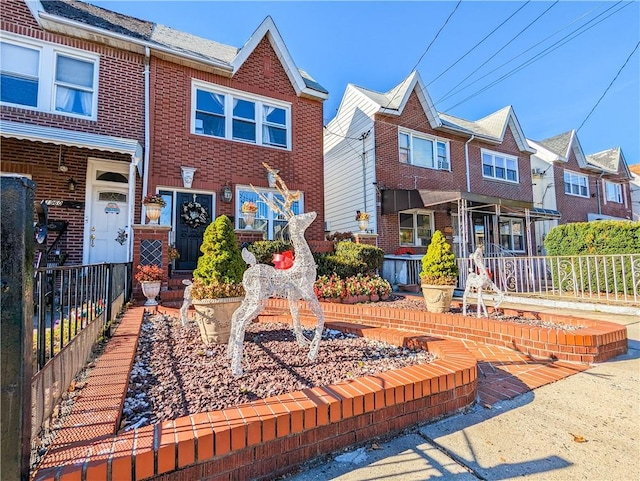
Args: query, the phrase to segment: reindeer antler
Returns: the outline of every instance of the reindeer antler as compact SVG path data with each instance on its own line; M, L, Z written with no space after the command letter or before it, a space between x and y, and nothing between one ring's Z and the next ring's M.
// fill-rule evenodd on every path
M276 188L283 198L284 202L275 196L272 201L261 193L257 191L253 185L251 186L261 199L275 212L277 212L282 215L287 219L291 219L295 215L291 208L292 204L296 201L300 199L301 195L300 191L291 192L286 185L286 184L275 169L271 168L266 162L262 162L263 166L273 175L276 180Z

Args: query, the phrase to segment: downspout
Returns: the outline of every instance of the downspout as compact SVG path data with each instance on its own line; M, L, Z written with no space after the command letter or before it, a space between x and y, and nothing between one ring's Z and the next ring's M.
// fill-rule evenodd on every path
M144 75L144 142L145 146L144 151L143 176L142 194L141 201L147 193L149 169L150 145L150 108L149 104L150 94L150 48L145 46ZM143 205L141 215L141 225L146 218L145 209Z
M600 186L602 178L605 173L603 170L599 176L597 181L596 184L596 190L598 209L598 215L602 215L601 206L601 191Z
M468 144L475 138L475 134L472 134L472 135L469 140L465 142L465 156L466 170L466 174L467 192L471 192L470 179L469 163L469 159Z

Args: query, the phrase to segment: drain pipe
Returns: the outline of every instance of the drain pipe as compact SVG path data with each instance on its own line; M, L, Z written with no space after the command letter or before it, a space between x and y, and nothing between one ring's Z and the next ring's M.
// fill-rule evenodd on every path
M150 94L150 48L145 46L144 75L144 152L142 193L141 201L147 193L149 169L150 145L150 108L149 104ZM143 204L141 215L141 224L145 223L146 215L145 208Z
M603 170L597 180L596 185L597 204L598 208L598 215L602 215L601 198L601 184L602 178L605 173Z
M465 142L465 154L466 170L466 174L467 192L471 192L470 179L469 163L469 159L468 144L475 138L475 134L472 134L469 140Z

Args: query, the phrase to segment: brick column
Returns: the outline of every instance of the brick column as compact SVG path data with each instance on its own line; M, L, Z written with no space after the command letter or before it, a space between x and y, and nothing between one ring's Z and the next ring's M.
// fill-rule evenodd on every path
M353 234L355 243L365 244L373 246L377 246L378 234L366 233L357 232Z
M168 254L168 234L171 228L170 226L153 224L137 224L133 226L134 235L133 244L133 271L135 275L137 265L157 265L161 267L165 270L165 279L162 284L161 290L167 290L168 268L169 263ZM139 283L134 282L133 289L134 297L142 292Z

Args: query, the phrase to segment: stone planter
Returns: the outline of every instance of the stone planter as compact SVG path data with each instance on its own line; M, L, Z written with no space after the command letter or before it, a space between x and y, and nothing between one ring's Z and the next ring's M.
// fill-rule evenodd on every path
M245 212L244 214L243 212L243 217L245 225L245 229L253 229L253 225L255 218L256 213L249 212Z
M422 290L428 312L437 313L449 312L451 303L455 286L451 285L435 285L421 284Z
M369 221L367 220L359 220L358 222L359 228L361 232L365 232L367 229Z
M141 284L143 294L147 299L144 305L147 306L158 306L156 299L160 291L161 285L161 281L142 281Z
M206 344L214 343L223 344L227 344L230 334L232 316L234 312L241 304L243 297L233 297L231 298L209 299L192 299L192 304L196 312L196 321L198 325L203 342Z
M160 204L152 203L150 204L145 204L146 211L146 215L148 219L150 224L158 224L158 219L160 218L162 207Z

